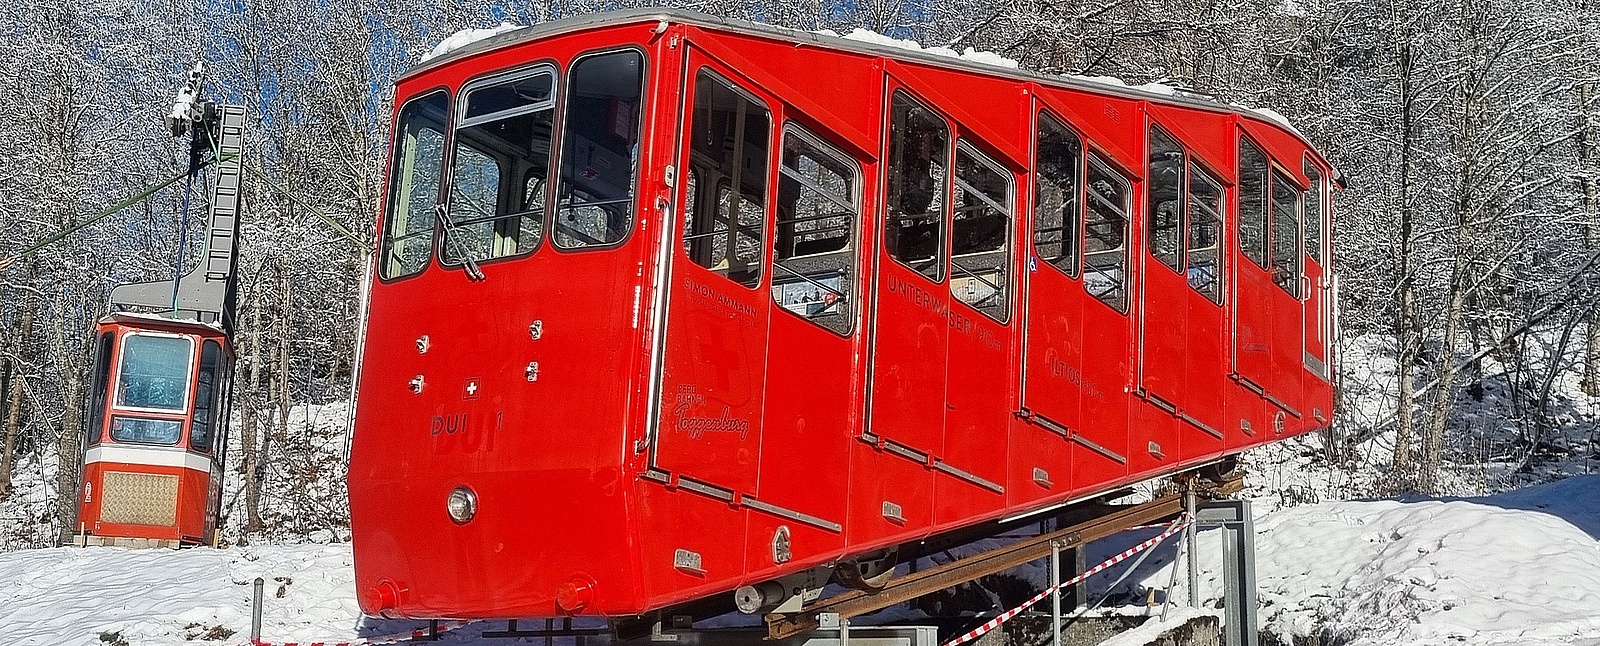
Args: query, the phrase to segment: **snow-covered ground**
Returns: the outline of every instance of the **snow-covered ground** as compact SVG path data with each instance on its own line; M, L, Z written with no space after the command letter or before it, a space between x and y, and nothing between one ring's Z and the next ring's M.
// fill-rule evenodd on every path
M1529 422L1513 415L1502 367L1486 360L1484 390L1479 398L1463 396L1453 405L1447 461L1439 489L1457 497L1369 499L1383 488L1393 444L1392 428L1355 445L1343 461L1329 461L1317 436L1294 438L1249 451L1242 460L1257 519L1257 557L1261 628L1279 643L1342 645L1566 644L1600 646L1600 474L1600 455L1593 444L1600 403L1582 394L1575 374L1562 374L1554 385L1544 452L1525 460L1517 441ZM263 637L270 642L340 640L407 632L419 623L362 619L356 608L343 487L346 407L338 403L295 406L273 445L260 514L267 531L250 536L253 545L216 550L24 549L54 542L48 527L54 493L54 465L48 452L26 455L16 471L19 490L0 509L0 646L243 643L249 632L251 583L258 575L267 581ZM1369 335L1342 343L1344 429L1384 428L1393 406L1395 367L1389 340ZM1104 612L1157 616L1163 609L1144 605L1147 599L1187 599L1181 575L1170 592L1177 542L1168 540L1112 591L1126 564L1089 580L1091 599L1108 598ZM1168 608L1167 626L1214 608L1220 595L1220 537L1201 532L1200 548L1202 611ZM224 505L226 542L239 540L244 519L239 445L231 445ZM1093 564L1158 531L1132 532L1090 546L1088 557ZM505 644L478 635L500 625L477 624L449 634L443 644ZM1044 568L1036 564L1013 573L1030 584L1044 583ZM1130 646L1161 628L1150 624L1113 642ZM915 609L899 608L879 615L905 620L921 616Z
M1490 497L1351 501L1310 504L1257 514L1257 561L1262 627L1286 642L1318 636L1323 644L1444 645L1464 644L1600 645L1600 475L1576 477ZM355 605L349 545L262 546L222 549L152 550L54 548L0 553L0 644L83 646L184 644L212 639L241 644L249 633L251 583L258 575L267 581L263 638L275 642L347 639L406 631L418 625L405 622L361 620ZM1210 606L1220 597L1220 538L1201 532L1201 599ZM1165 588L1172 559L1170 550L1130 579L1138 587ZM507 643L477 638L479 632L504 627L478 624L453 634L443 643ZM1168 623L1193 613L1171 612Z
M1301 506L1263 516L1257 527L1259 592L1263 627L1279 635L1323 635L1323 643L1394 644L1600 644L1600 476L1585 476L1486 498L1353 501ZM1221 546L1202 543L1199 554L1219 553ZM1219 574L1208 571L1208 579L1215 585Z

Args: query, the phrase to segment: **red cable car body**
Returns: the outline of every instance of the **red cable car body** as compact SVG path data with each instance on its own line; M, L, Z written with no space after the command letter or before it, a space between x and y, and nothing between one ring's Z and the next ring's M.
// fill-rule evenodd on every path
M220 506L223 443L229 398L227 387L234 357L227 333L214 325L133 314L115 314L102 319L97 326L96 370L88 418L79 504L80 532L91 542L131 538L174 544L207 544L212 541Z
M1262 117L1199 99L1085 83L824 36L676 12L643 11L560 21L495 37L418 66L399 80L391 176L366 326L349 481L357 583L363 612L421 618L632 616L1210 462L1255 445L1326 427L1333 400L1328 361L1329 164L1292 130Z

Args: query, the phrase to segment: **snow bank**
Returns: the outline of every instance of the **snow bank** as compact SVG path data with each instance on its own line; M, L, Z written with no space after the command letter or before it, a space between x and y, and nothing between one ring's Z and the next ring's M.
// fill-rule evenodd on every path
M470 28L459 30L439 43L431 50L420 58L420 62L425 62L477 42L505 33L526 27L505 21L498 26L489 28Z
M1600 475L1588 475L1488 497L1362 501L1304 504L1272 512L1271 500L1258 499L1257 560L1262 627L1286 642L1316 639L1351 645L1600 644ZM249 626L250 582L259 575L268 581L264 634L271 640L341 639L408 630L415 623L362 620L355 604L348 544L180 550L40 549L0 554L0 644L103 646L102 634L133 644L175 645L233 632L229 643L238 643ZM1176 545L1173 540L1162 546L1111 602L1139 604L1148 588L1166 588ZM1218 535L1201 532L1202 601L1211 606L1222 595ZM1144 530L1090 545L1093 563L1159 530ZM484 624L455 633L444 643L474 643L475 634L498 626ZM1014 572L1038 585L1048 578L1040 562ZM1179 624L1189 616L1173 607L1165 624L1140 627L1147 634ZM1098 599L1120 568L1091 579L1091 596ZM1155 615L1161 609L1136 605L1107 610L1119 614ZM1180 576L1176 599L1185 599Z

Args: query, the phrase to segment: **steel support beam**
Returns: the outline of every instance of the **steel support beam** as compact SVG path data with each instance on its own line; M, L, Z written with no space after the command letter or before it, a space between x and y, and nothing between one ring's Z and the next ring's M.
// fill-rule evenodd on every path
M884 588L874 593L851 591L812 602L796 613L765 615L769 639L781 639L815 629L819 626L818 615L832 613L843 619L864 615L984 576L1001 572L1050 556L1054 545L1073 547L1115 534L1127 528L1159 521L1183 512L1183 496L1171 493L1143 504L1128 506L1092 520L891 580Z

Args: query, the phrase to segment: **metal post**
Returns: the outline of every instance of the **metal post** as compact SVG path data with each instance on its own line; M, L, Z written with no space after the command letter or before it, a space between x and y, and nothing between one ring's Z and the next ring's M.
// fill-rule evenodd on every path
M252 644L259 643L261 636L262 615L263 611L264 579L258 576L253 583L253 594L251 628L251 640Z
M1051 584L1053 589L1052 600L1052 646L1061 646L1062 618L1060 558L1061 547L1059 542L1052 541L1050 562Z
M1258 646L1256 581L1254 564L1253 519L1248 500L1226 500L1207 503L1199 511L1196 522L1211 525L1220 525L1223 531L1225 642L1228 646Z
M844 617L840 617L839 622L839 646L849 646L850 620Z
M1198 588L1198 578L1197 543L1196 528L1193 522L1184 528L1184 540L1186 549L1187 575L1187 598L1189 607L1198 607L1200 604ZM1184 498L1184 506L1191 519L1195 517L1196 511L1196 497L1193 480L1190 480L1185 489Z

